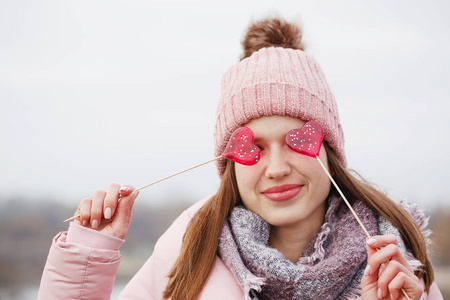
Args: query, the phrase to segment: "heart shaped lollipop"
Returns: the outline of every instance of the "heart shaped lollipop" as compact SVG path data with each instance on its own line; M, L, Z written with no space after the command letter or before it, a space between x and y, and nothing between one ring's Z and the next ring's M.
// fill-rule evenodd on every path
M244 165L254 165L259 161L260 157L260 150L254 143L254 135L252 130L246 127L240 127L234 131L226 147L224 152L221 157L227 159L231 160Z
M315 157L319 154L323 139L324 135L322 127L317 122L313 121L308 121L303 125L301 129L296 129L289 131L286 137L286 142L289 148L297 152L308 156Z

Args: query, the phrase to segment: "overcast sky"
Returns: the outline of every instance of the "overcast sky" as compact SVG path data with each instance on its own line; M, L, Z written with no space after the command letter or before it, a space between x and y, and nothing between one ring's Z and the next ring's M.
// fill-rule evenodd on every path
M172 173L213 158L213 135L214 115L220 92L220 78L227 68L238 60L241 53L240 41L250 21L275 12L289 20L299 20L303 26L306 50L314 56L323 69L337 99L346 140L346 149L349 166L397 199L407 199L428 208L450 202L450 158L449 154L450 120L450 20L449 1L331 1L221 1L151 1L79 0L75 1L1 0L0 5L0 195L1 200L21 197L56 200L77 206L79 200L112 182L141 186ZM141 201L163 204L168 195L177 194L189 201L194 201L214 192L219 184L213 163L141 191Z

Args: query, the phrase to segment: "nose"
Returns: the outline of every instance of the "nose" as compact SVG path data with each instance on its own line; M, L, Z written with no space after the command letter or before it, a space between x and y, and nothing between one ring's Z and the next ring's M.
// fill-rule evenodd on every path
M288 175L291 173L291 167L289 162L287 153L284 153L283 149L272 149L269 155L268 155L266 163L267 163L265 173L266 177L270 179L278 179Z

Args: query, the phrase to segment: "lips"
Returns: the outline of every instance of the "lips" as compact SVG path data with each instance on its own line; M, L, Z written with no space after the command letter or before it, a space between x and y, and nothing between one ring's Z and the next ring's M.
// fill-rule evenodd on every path
M276 186L268 189L262 192L262 194L272 201L283 201L288 200L296 196L301 191L302 187L302 185L294 184L285 184L287 185Z

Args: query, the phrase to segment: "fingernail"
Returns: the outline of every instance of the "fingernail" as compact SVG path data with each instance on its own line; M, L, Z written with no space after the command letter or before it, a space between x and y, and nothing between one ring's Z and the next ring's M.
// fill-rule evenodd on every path
M98 219L97 221L96 219L92 221L92 228L95 229L98 227Z
M119 191L119 192L123 192L127 191L128 187L126 186L121 186L120 190Z
M383 298L383 292L379 287L377 294L378 298L381 299Z
M378 241L375 239L371 238L369 239L365 242L369 245L373 245Z
M108 206L105 210L104 215L105 219L110 219L112 214L111 208L109 207Z
M364 275L366 276L371 274L372 272L372 270L370 266L371 265L367 265L366 270L365 268Z
M83 226L87 226L88 222L87 220L84 220L82 223Z

